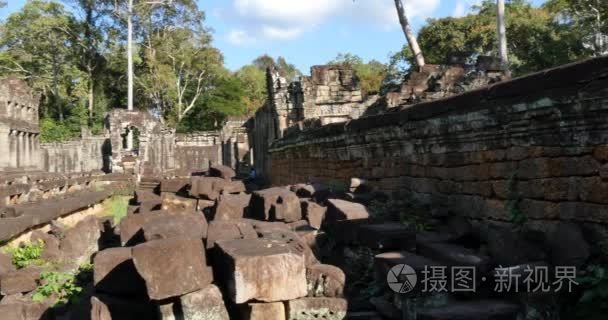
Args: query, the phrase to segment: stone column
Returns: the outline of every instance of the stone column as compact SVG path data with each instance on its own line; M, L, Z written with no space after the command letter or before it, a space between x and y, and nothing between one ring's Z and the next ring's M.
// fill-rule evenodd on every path
M0 125L0 170L10 167L10 129L6 126Z
M30 144L29 137L30 139L30 134L24 131L23 136L23 144L24 148L22 153L23 155L22 159L23 159L22 167L29 167L31 159L30 158Z

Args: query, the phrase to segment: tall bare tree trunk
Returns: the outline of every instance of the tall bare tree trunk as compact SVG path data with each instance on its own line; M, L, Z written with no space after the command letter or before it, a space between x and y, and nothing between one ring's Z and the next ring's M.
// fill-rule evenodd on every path
M417 40L412 31L408 18L407 18L402 0L395 0L395 4L399 18L401 26L410 48L415 57L416 61L419 68L424 67L425 63L424 57L418 44Z
M87 60L86 63L88 79L88 106L89 120L93 119L94 101L94 70L93 72L95 55L93 51L93 40L92 29L94 21L93 20L93 10L92 5L88 4L85 6L86 14L85 35Z
M127 19L128 35L127 43L128 73L128 101L127 108L129 111L133 110L133 57L132 48L133 34L132 36L133 30L132 20L133 10L133 0L129 0L128 5Z
M503 64L506 66L508 65L507 41L505 19L505 0L497 0L497 23L498 41L498 45L499 55Z

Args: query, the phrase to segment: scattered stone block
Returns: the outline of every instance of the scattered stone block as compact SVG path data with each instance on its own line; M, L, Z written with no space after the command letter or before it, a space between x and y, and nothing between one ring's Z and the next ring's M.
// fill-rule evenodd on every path
M53 235L37 230L32 233L30 240L33 243L37 242L40 240L44 242L44 248L41 255L41 258L46 261L55 261L61 257L60 246L60 240Z
M247 207L249 206L251 195L243 193L237 194L232 194L226 193L219 196L218 200L216 202L215 207L214 220L230 220L241 219L245 216Z
M190 293L184 295L179 298L179 303L171 302L159 306L159 315L160 320L173 320L177 319L190 320L230 320L229 316L220 291L215 285L211 284L200 290Z
M294 222L302 219L302 213L299 199L296 194L284 188L275 187L258 191L254 191L252 195L250 208L251 212L251 216L260 220Z
M252 320L285 320L285 307L283 302L275 302L271 303L248 303L245 308L243 319Z
M96 293L95 296L91 297L91 320L111 320L144 319L157 319L158 317L157 308L155 304L146 299L139 299L120 297Z
M12 262L12 258L10 254L2 252L0 252L0 276L1 276L6 273L11 272L16 270L16 269Z
M142 227L147 221L155 215L154 213L141 213L137 214L129 215L123 218L119 226L120 232L120 237L122 246L132 246L145 241L143 232Z
M308 200L301 200L301 205L303 216L308 222L311 227L318 229L320 229L323 222L326 214L327 208L320 205L312 201Z
M184 197L171 193L162 193L161 198L162 204L160 209L175 213L188 213L195 212L197 208L198 199Z
M6 273L0 277L0 293L3 295L9 295L19 293L25 293L30 292L37 288L42 269L34 266L24 268Z
M347 312L347 300L340 298L310 298L302 298L289 301L286 304L287 320L315 320L319 319L336 320L340 320L345 319Z
M199 213L192 213L188 214L173 215L165 214L153 215L142 226L144 237L146 241L162 239L176 238L201 239L206 238L207 232L207 223L204 215Z
M300 252L304 255L305 259L306 266L314 265L319 263L315 255L310 246L299 237L295 232L288 230L271 230L269 231L257 231L258 235L263 239L274 240L284 242L292 246L295 251Z
M95 255L94 262L94 283L96 292L102 292L118 296L146 296L146 286L144 281L135 268L132 258L131 248L110 248L99 252Z
M331 265L321 264L307 266L306 274L308 291L308 297L341 297L343 296L345 281L346 280L344 272L339 268Z
M295 249L293 245L285 241L266 239L252 239L250 240L239 240L219 241L217 245L219 250L216 262L216 270L220 272L229 297L236 303L244 303L254 299L265 302L274 302L288 300L306 296L307 292L306 283L306 273L304 256L302 252Z
M220 178L229 180L235 177L236 175L235 171L231 168L227 166L221 165L214 165L209 168L209 175L212 177L220 177Z
M369 213L365 206L361 204L338 199L328 199L328 207L326 215L326 219L332 222L334 221L347 220L365 219L369 218Z
M175 178L171 179L161 180L160 189L161 194L166 193L174 193L172 194L182 193L186 192L189 187L190 183L190 178Z
M216 177L193 177L191 181L192 185L190 192L190 195L197 198L215 201L221 193L238 193L246 191L244 184L240 181L231 181Z
M209 225L206 247L210 249L214 248L216 242L222 240L249 239L254 239L258 237L257 233L254 229L251 223L246 220L234 220L222 221L214 220Z
M99 251L99 240L101 236L101 230L102 230L100 222L95 216L90 216L79 222L73 227L65 230L64 235L60 243L60 249L62 253L62 260L70 263L74 269L86 262L90 262L92 255Z
M12 320L25 320L25 310L23 304L17 303L13 303L15 304L0 304L0 316L1 314L3 319Z
M173 239L153 240L133 247L132 256L136 269L145 281L149 297L152 299L159 300L182 295L201 289L212 282L213 276L206 267L205 249L201 240L172 238Z
M98 298L94 296L90 298L91 308L91 314L90 316L91 320L112 320L112 316L109 309L107 305L98 299Z
M415 231L400 223L394 222L385 222L387 223L363 225L360 228L357 239L360 244L373 249L386 250L391 250L398 249L407 250L414 249L416 245L416 235Z

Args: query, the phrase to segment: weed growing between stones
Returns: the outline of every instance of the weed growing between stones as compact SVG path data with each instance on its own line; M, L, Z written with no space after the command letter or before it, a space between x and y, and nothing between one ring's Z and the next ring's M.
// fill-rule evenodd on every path
M9 248L5 251L11 255L13 265L18 269L26 267L30 265L42 265L46 262L41 258L45 245L43 240L39 239L37 242L31 243L25 243L18 247L13 248Z
M93 264L87 263L79 267L78 271L72 272L46 271L41 274L40 281L40 286L35 289L32 296L33 301L42 302L48 299L54 299L53 303L55 307L60 307L71 303L76 304L80 302L80 296L86 284L92 282L93 272Z
M113 221L114 225L119 224L121 220L125 217L127 213L128 203L128 198L123 196L114 195L103 202L104 212L109 214L113 217Z

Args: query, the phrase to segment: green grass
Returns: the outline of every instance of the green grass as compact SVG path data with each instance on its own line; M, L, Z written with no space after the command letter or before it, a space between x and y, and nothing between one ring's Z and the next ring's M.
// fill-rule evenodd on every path
M12 259L12 263L19 269L26 267L30 265L40 265L44 264L44 260L41 257L45 244L41 239L36 242L30 243L26 243L18 247L6 249L6 252L11 255Z
M112 216L114 225L119 224L122 219L126 216L128 206L129 198L124 196L113 196L103 201L104 213Z

